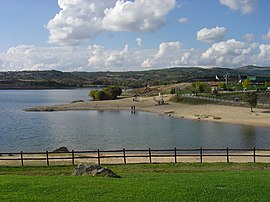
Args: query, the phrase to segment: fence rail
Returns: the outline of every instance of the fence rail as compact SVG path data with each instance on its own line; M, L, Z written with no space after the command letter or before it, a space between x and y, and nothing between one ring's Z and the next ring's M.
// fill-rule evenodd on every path
M213 101L221 102L226 103L242 104L246 104L246 102L242 101L237 101L233 99L230 99L218 98L214 96L203 96L193 95L185 94L181 94L181 96L190 98L197 99ZM258 106L269 107L270 107L270 103L268 102L262 101L258 101L257 104Z
M142 163L165 162L171 162L175 163L180 162L197 162L201 163L206 162L257 162L270 162L270 149L255 149L257 148L245 149L222 148L220 149L206 148L184 149L173 148L173 149L150 149L136 150L123 149L119 150L97 150L83 151L57 152L51 152L47 151L43 152L26 152L0 153L0 165L19 165L23 166L28 165L39 165L44 164L48 166L53 165L61 165L65 164L74 165L83 162L102 164L113 164Z

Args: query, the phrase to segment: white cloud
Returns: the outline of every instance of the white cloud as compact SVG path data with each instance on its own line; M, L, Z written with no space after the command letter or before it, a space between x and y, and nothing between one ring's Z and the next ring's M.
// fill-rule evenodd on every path
M198 59L200 56L200 52L198 51L193 50L195 49L185 50L181 49L181 43L179 42L164 42L159 45L159 49L153 54L148 56L141 64L141 66L148 69L155 68L173 67L178 66L188 66L197 65Z
M259 47L260 53L259 51L258 59L257 63L263 66L264 65L267 63L269 67L270 59L270 45L261 44Z
M216 26L218 27L210 29L204 28L197 32L197 40L204 42L209 42L209 43L222 41L224 39L227 29L224 27L220 27Z
M245 65L249 64L253 64L254 56L255 56L253 51L252 51L255 47L256 49L256 44L244 43L245 42L236 41L235 39L231 39L224 42L221 42L213 44L210 48L203 53L202 52L201 60L202 64L208 65L210 66L211 65L223 67L233 67Z
M195 49L183 49L179 41L160 43L159 47L155 49L130 49L127 43L121 50L108 49L100 45L95 44L86 48L66 47L41 47L22 45L10 48L7 52L0 52L0 71L40 70L56 69L63 71L119 71L140 70L180 66L192 66L211 67L215 66L224 67L236 67L251 64L265 66L269 66L270 62L270 45L251 43L238 41L234 39L212 44L209 48L204 51L200 51Z
M228 7L232 10L239 10L244 14L246 14L254 12L256 9L257 0L219 0L221 4L222 4Z
M88 63L87 60L89 54L87 50L67 47L39 47L23 45L18 45L20 46L10 48L7 52L0 53L0 57L2 61L2 64L0 64L1 71L6 71L13 70L11 71L32 70L42 70L55 69L65 71L70 71L79 70L86 67Z
M88 50L90 53L88 61L88 66L91 68L98 70L116 70L128 68L128 66L127 61L131 61L131 59L130 54L128 49L128 45L125 45L123 49L119 51L115 50L107 50L102 46L98 45L88 46ZM133 63L135 62L134 60Z
M254 40L255 36L254 34L250 33L243 35L242 37L245 41L250 42Z
M185 23L189 22L189 19L185 17L183 18L178 19L178 22L181 23Z
M176 4L176 0L142 0L128 1L118 0L113 8L108 8L104 11L105 15L103 21L103 25L105 29L112 31L141 31L143 32L148 31L152 31L156 30L160 27L165 23L165 17L168 13Z
M140 38L136 38L136 42L138 47L142 47L143 40Z
M180 42L164 42L159 45L159 49L157 50L155 54L148 56L141 64L142 67L147 67L145 68L153 67L157 67L161 65L165 65L163 67L171 66L174 65L173 62L175 60L179 57L179 51L181 46Z
M95 37L101 33L107 31L119 32L122 31L129 31L144 32L158 30L165 22L165 17L176 4L176 0L131 0L108 0L104 1L96 0L58 0L58 4L61 9L55 17L49 21L46 27L50 33L49 42L64 45L76 45L85 40Z
M262 38L266 40L270 40L270 27L268 30L268 33L264 35L263 36Z
M180 42L164 42L159 45L159 50L155 56L155 59L158 59L165 56L166 55L174 54L177 50L179 50L181 46Z

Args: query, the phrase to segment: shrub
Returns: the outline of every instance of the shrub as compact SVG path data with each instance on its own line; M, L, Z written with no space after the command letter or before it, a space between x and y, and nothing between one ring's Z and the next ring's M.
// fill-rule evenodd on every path
M103 88L102 90L92 90L89 92L89 96L93 98L95 100L108 100L115 99L122 94L122 89L119 87L111 86L107 88Z

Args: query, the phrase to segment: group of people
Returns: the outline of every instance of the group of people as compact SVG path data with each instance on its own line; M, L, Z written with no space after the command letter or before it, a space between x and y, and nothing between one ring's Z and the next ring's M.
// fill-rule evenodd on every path
M135 113L135 105L131 105L131 113Z

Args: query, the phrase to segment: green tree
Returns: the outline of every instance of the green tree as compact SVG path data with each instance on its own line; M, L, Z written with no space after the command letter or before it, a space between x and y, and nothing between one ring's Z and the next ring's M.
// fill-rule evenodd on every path
M95 100L96 99L95 95L98 90L90 90L88 95L94 99Z
M95 99L98 100L106 100L107 97L105 92L102 90L98 90L100 91L96 91L95 94Z
M218 88L221 89L225 90L226 88L226 84L224 82L220 82L219 84L218 82Z
M108 97L108 99L115 99L122 94L122 89L120 87L114 86L110 86L110 87L103 89L106 94Z
M202 82L194 82L196 83L192 83L192 86L196 89L194 90L200 93L206 92L204 91L207 89L208 85L206 83Z
M246 79L242 81L242 84L243 88L247 88L251 86L251 81L247 79Z
M257 94L254 92L246 92L245 94L244 92L243 98L246 103L250 106L251 110L251 112L253 112L253 108L257 106L257 102L258 98Z
M93 98L95 100L106 100L115 99L122 94L122 89L119 87L113 86L111 86L107 88L103 88L102 90L92 90L89 92L89 96Z

